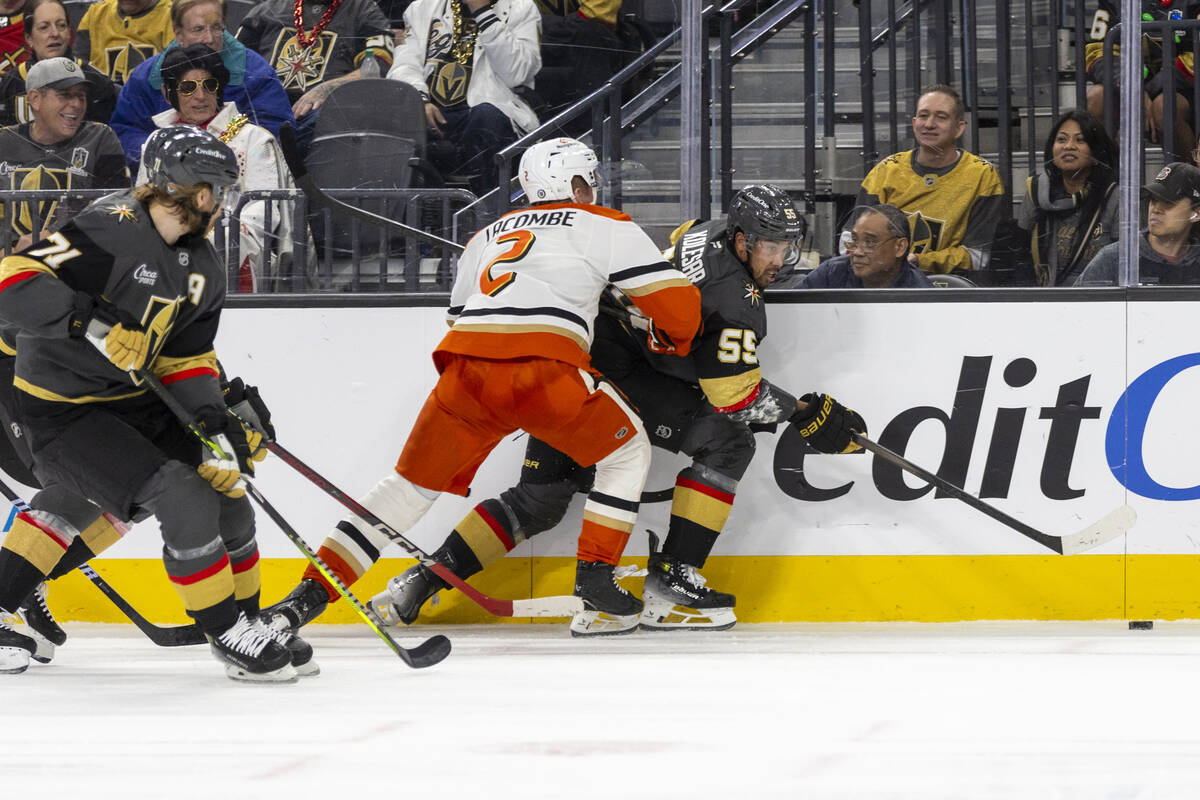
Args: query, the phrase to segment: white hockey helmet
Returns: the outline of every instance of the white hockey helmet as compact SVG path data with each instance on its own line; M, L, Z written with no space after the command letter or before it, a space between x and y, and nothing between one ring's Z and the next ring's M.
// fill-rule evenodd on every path
M562 137L535 144L525 151L519 164L519 181L529 201L535 203L573 199L571 181L574 176L579 176L595 190L599 187L598 160L594 152L576 139Z

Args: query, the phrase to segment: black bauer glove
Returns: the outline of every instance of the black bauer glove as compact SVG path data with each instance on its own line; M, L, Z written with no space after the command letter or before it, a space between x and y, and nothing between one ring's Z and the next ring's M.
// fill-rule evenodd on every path
M275 430L272 424L270 411L261 397L257 387L245 385L241 378L237 377L230 381L223 389L226 406L232 413L269 442L275 441Z
M799 398L807 404L805 411L796 411L788 421L795 424L801 435L810 446L819 452L828 454L849 453L862 449L851 437L851 432L867 435L866 423L858 413L845 407L828 395L815 393L808 393Z

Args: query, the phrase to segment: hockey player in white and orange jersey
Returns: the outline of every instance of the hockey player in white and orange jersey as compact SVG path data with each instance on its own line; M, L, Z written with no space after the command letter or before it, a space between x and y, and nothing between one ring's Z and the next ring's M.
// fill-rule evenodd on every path
M699 292L680 271L668 264L650 239L627 215L592 204L598 183L595 153L576 140L561 138L532 146L521 159L519 177L532 206L507 214L476 234L462 254L448 312L449 331L432 355L441 377L420 413L394 469L366 494L361 502L400 533L418 521L442 491L465 495L480 464L502 437L520 428L585 465L596 465L596 479L586 501L578 552L576 592L584 601L583 617L602 616L627 629L636 626L642 603L615 584L614 569L633 527L650 460L650 444L639 417L612 386L590 367L589 351L600 294L613 283L654 321L648 343L655 351L686 356L700 321ZM340 521L318 553L347 585L363 575L389 540L354 515ZM293 627L309 622L338 594L311 568L286 600L267 610L286 616Z

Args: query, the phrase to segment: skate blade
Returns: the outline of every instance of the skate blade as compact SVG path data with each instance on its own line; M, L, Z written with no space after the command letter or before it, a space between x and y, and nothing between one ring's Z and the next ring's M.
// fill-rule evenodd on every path
M631 633L637 629L639 615L617 616L594 610L586 610L575 615L570 624L570 632L572 636L577 637L620 635Z
M30 656L29 651L21 647L7 646L0 646L0 674L20 674L28 669Z
M319 675L321 671L315 659L313 659L302 665L292 665L298 677L309 677Z
M642 614L639 623L641 629L651 631L680 630L726 630L734 626L737 620L731 607L727 607L702 610L680 605L657 605L653 607L648 604Z
M238 682L259 683L297 683L298 675L296 669L290 664L273 671L262 673L252 673L236 665L226 663L225 670L226 676Z

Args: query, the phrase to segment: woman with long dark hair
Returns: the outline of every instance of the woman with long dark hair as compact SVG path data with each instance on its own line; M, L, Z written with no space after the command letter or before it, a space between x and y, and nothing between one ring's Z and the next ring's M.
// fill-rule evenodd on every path
M1057 121L1045 145L1043 170L1027 178L1025 196L1018 215L1018 225L1030 235L1036 281L1039 286L1071 286L1082 270L1102 247L1116 240L1118 232L1117 155L1115 144L1098 119L1081 108L1066 111Z

